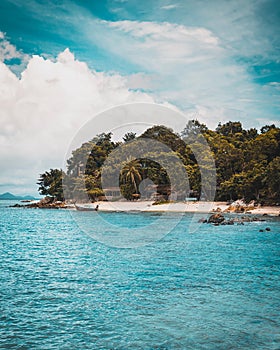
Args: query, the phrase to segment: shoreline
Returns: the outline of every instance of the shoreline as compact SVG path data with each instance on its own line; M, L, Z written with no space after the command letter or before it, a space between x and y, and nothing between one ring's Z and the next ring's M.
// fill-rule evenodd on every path
M87 204L80 204L81 206L85 206L91 208L95 208L96 205L98 205L98 211L105 212L162 212L195 213L200 213L204 214L217 212L231 214L226 210L230 207L224 202L208 202L200 201L188 203L189 202L179 202L153 205L154 201L132 202L129 201L125 202L114 202L98 201L98 202ZM280 216L280 207L276 206L265 206L261 207L257 207L246 212L240 213L231 213L238 214L244 214Z
M93 203L75 203L82 207L94 209L98 204L98 211L103 212L157 212L190 213L211 214L216 213L250 215L259 215L280 216L280 206L272 206L244 207L245 211L239 211L229 210L230 205L225 202L208 202L204 201L188 202L177 202L165 203L153 205L154 201L100 201ZM56 209L61 209L76 210L75 205L63 202L56 202L48 203L40 201L22 205L20 204L11 205L11 207L21 208Z

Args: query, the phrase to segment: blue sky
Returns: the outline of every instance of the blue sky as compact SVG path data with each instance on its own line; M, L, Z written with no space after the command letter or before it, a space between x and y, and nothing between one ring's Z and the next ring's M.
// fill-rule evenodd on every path
M11 157L13 165L16 159L10 146L12 130L14 137L28 137L38 133L38 125L54 111L60 111L60 120L53 129L53 120L48 127L48 134L56 138L59 133L57 124L79 127L90 117L82 111L90 108L92 113L117 104L133 100L158 102L172 105L188 115L193 115L214 128L220 121L241 120L246 127L259 127L265 124L279 123L280 105L280 2L276 0L241 0L229 1L215 0L209 1L201 0L185 1L152 0L78 1L60 0L47 2L30 0L1 0L0 5L0 59L3 63L0 72L0 83L5 87L2 98L0 88L2 143L10 147L3 159ZM32 178L22 174L22 183L12 182L10 172L6 169L0 181L3 189L14 186L22 191L28 190ZM35 164L33 174L54 162L56 167L66 144L61 144L57 159L52 161L46 155L38 162L35 154L25 159L25 163ZM80 89L84 89L88 81L94 101L86 107L87 102L78 95L76 83L81 78ZM76 120L69 111L64 111L60 105L64 99L69 100L69 95L79 99L79 103L71 108L76 111ZM56 87L56 97L51 89L45 89L44 82L59 82L61 88ZM13 101L20 102L20 108L12 109ZM18 170L13 168L14 177L19 176ZM30 131L23 121L28 119ZM68 132L69 141L74 132ZM51 95L44 100L43 95ZM44 137L39 135L43 143Z
M48 1L48 6L42 1L3 0L0 6L0 29L18 50L30 56L35 54L47 57L55 57L67 47L78 60L85 61L89 67L98 71L117 72L123 75L142 74L143 79L134 77L133 88L144 89L184 109L200 104L209 108L222 107L237 110L253 121L257 118L277 121L279 114L280 48L280 1L261 0L235 1L206 1L202 0L190 1L136 1L132 0L98 1ZM208 31L210 36L217 39L217 44L212 46L198 41L195 34L176 36L179 26L189 29L196 28ZM13 70L18 72L23 68L14 65ZM168 34L167 24L173 25ZM158 24L159 28L152 28L152 24ZM9 64L19 61L5 60ZM156 35L157 30L162 31L162 35ZM144 28L141 35L140 27Z

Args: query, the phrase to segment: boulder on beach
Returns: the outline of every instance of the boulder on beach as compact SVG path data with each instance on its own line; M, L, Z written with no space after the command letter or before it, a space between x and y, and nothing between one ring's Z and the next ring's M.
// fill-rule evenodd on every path
M228 208L224 210L224 212L233 213L246 213L256 208L256 206L255 201L252 201L248 204L247 205L243 199L239 199L241 200L236 200L236 201L230 204Z
M223 210L219 207L217 207L217 208L212 210L212 212L217 212L218 213L222 211Z

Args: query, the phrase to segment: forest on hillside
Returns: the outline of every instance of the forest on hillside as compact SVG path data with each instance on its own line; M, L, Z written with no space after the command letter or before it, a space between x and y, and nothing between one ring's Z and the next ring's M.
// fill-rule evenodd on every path
M122 141L114 142L111 133L104 133L96 136L72 152L72 156L68 159L66 173L59 169L51 169L40 175L38 182L40 194L49 196L58 200L71 199L78 200L86 197L89 201L105 200L107 195L101 182L101 174L106 166L106 172L113 178L117 178L121 195L130 200L138 200L141 196L140 186L144 179L149 179L158 201L170 199L171 189L170 177L164 166L155 160L155 154L163 151L156 146L151 149L149 154L144 157L133 157L138 148L149 139L155 140L168 147L168 151L164 155L164 159L172 161L174 156L180 159L183 168L186 173L189 183L188 193L178 192L177 200L182 200L186 197L193 197L207 200L210 194L202 188L202 174L216 172L215 187L215 200L234 200L242 198L246 201L254 200L262 204L280 204L280 129L274 125L267 125L258 130L254 128L244 129L240 122L228 122L224 124L219 124L215 130L211 130L205 125L196 120L188 121L185 128L180 134L176 133L171 129L161 125L153 126L137 137L135 133L129 132L125 134ZM105 162L109 155L114 155L114 150L123 145L128 145L131 156L124 160L117 155L109 165ZM184 176L180 176L182 183L178 184L179 188L183 187ZM202 163L197 161L197 154L203 159ZM175 167L173 171L179 173L180 169ZM210 146L205 148L205 141Z

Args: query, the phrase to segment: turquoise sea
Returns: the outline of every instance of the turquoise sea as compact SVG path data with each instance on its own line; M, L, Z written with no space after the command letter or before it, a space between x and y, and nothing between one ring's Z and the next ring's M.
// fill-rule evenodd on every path
M136 349L253 349L280 349L280 218L267 218L268 222L247 223L243 226L210 226L204 223L195 233L189 233L187 228L193 215L185 215L175 228L163 238L143 247L121 249L108 246L96 241L81 230L69 211L7 208L8 202L1 201L0 209L0 349ZM106 219L133 227L141 222L149 229L149 223L157 219L157 214L125 213L105 213ZM169 214L168 221L177 220L176 214ZM269 226L271 231L258 232ZM88 215L85 211L74 215Z

